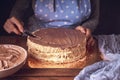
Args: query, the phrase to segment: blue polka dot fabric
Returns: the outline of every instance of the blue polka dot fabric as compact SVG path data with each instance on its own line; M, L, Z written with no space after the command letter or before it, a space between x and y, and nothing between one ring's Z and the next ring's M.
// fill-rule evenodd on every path
M63 27L67 28L72 27L75 25L79 25L81 22L85 20L90 16L91 10L90 0L36 0L35 3L34 11L35 15L35 16L40 22L40 23L44 24L45 29L46 28L51 27Z

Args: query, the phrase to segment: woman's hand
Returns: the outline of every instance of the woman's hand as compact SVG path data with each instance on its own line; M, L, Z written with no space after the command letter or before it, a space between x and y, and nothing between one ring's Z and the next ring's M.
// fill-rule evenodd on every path
M81 26L77 26L75 29L80 31L86 35L87 39L87 46L93 46L95 44L95 40L93 38L91 34L91 30L88 28L83 27Z
M3 26L5 30L9 33L13 33L12 32L18 35L21 35L19 34L23 33L23 23L22 23L17 19L14 17L9 18L11 19L7 19L7 20L4 25L5 26Z

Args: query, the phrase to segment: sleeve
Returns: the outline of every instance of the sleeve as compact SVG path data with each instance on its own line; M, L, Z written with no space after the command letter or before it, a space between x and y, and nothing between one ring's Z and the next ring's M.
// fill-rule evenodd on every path
M31 14L32 16L32 0L16 0L15 5L14 5L12 10L10 14L10 17L14 17L13 16L17 18L19 20L24 22L26 18L27 19Z
M98 24L99 20L99 0L91 0L91 13L90 17L81 24L81 26L87 27L87 28L91 29L92 33Z

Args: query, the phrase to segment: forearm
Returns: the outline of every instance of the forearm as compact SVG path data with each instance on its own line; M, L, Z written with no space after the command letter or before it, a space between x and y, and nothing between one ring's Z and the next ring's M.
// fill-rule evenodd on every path
M14 5L12 10L10 14L10 17L14 17L13 16L17 18L18 20L23 21L24 21L24 19L28 16L30 15L25 16L27 15L25 15L27 11L28 14L29 12L28 11L31 5L29 4L31 4L31 0L16 0L16 1L15 5Z
M87 27L88 28L93 32L97 25L98 25L99 19L99 0L91 0L91 14L89 18L88 20L87 18L87 20L83 22L81 26Z

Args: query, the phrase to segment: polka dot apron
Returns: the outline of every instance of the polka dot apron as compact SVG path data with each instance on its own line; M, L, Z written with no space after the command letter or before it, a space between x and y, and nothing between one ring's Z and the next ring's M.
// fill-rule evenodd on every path
M59 27L72 28L76 26L76 25L80 25L81 22L85 20L90 16L91 10L90 0L37 0L35 1L34 12L35 16L39 21L39 26L41 26L45 28L52 27L52 28L55 27Z

